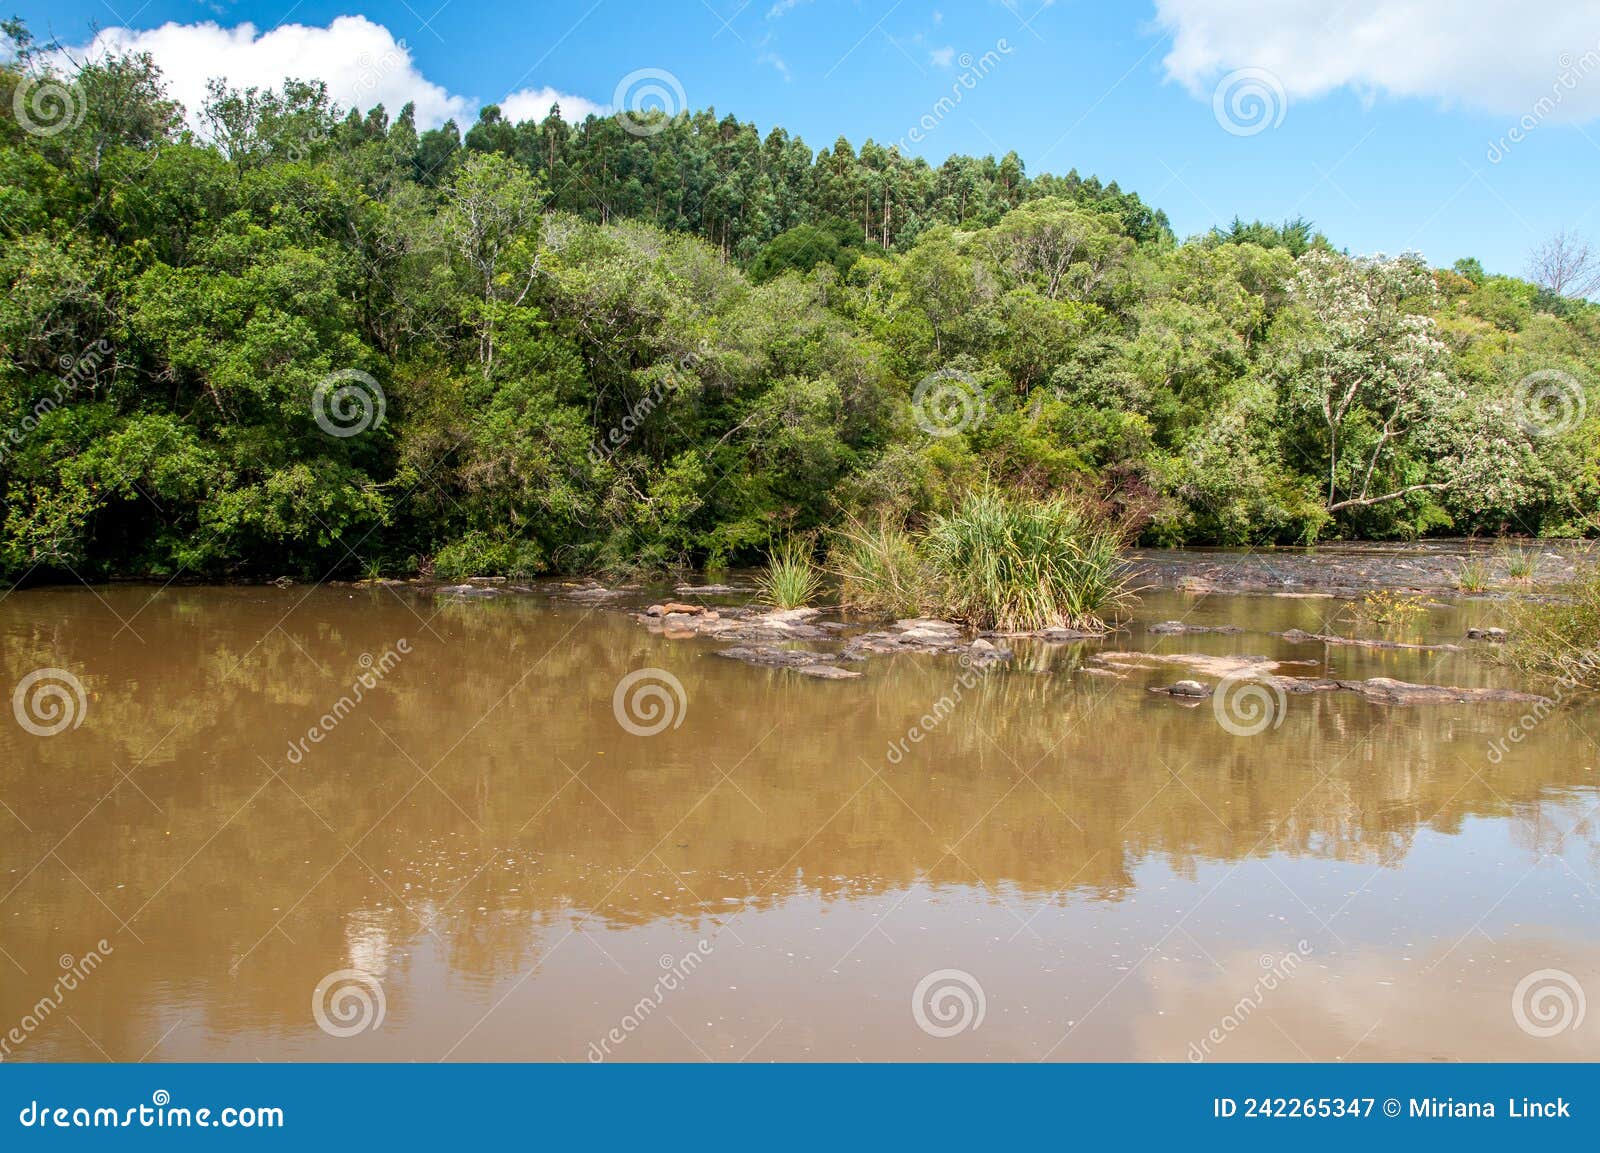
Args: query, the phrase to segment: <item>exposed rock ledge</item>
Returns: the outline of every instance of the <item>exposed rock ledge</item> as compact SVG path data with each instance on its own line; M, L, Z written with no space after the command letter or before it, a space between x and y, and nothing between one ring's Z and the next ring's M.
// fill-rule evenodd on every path
M838 665L865 660L868 656L910 652L958 655L972 667L986 667L1013 659L1011 650L984 638L968 642L959 627L951 622L913 618L899 621L889 628L843 637L850 627L844 623L820 619L822 610L811 608L766 611L740 608L715 611L696 605L668 602L651 606L634 617L656 632L673 639L700 636L737 643L714 654L760 667L789 669L820 679L849 679L863 674ZM810 642L842 642L842 647L801 647Z
M1368 649L1449 652L1461 652L1461 646L1453 644L1420 644L1381 640L1370 640L1329 634L1311 633L1298 629L1273 634L1293 644L1317 642L1324 644L1364 648Z
M1548 700L1540 695L1513 690L1417 684L1382 677L1363 680L1277 675L1276 670L1284 666L1316 664L1309 661L1274 661L1267 657L1117 652L1101 654L1094 659L1115 668L1177 666L1224 678L1247 679L1264 683L1282 692L1295 694L1330 691L1348 691L1378 703L1399 704L1490 702L1540 703ZM1150 691L1188 700L1200 700L1212 695L1212 688L1192 679L1165 686L1153 686Z

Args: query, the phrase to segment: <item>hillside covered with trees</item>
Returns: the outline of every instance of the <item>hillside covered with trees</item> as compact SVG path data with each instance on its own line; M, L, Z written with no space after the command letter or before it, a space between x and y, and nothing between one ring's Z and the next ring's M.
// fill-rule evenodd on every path
M1567 237L1540 254L1541 281L1343 253L1304 222L1245 224L1181 241L1139 196L1076 174L1028 176L1020 159L953 157L937 168L871 143L823 148L706 111L666 120L613 117L509 123L491 105L470 128L417 132L410 110L337 110L317 85L214 94L191 132L148 58L106 59L54 76L17 26L18 59L0 71L0 568L8 578L531 573L756 561L774 538L882 513L916 522L986 482L1098 504L1152 543L1258 543L1450 533L1589 534L1600 510L1594 390L1600 379L1600 309L1581 300L1592 261Z

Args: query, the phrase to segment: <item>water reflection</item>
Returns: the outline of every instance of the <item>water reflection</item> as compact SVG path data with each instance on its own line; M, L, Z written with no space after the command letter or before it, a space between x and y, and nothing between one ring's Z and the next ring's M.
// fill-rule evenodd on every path
M650 993L668 961L708 942L709 956L614 1048L616 1058L1186 1058L1187 1046L1253 985L1256 960L1310 943L1311 959L1214 1058L1282 1056L1283 1032L1312 1055L1514 1057L1599 1055L1592 1028L1533 1043L1509 1016L1509 993L1526 970L1555 966L1597 990L1594 710L1565 710L1495 766L1483 750L1518 714L1514 706L1384 708L1340 693L1291 697L1282 726L1251 739L1225 733L1210 711L1144 691L1173 673L1089 674L1090 645L1023 646L1016 668L986 675L900 759L887 753L962 674L953 659L903 655L869 664L865 680L827 684L716 659L707 643L653 638L618 613L535 597L443 604L403 589L126 589L16 592L0 603L6 685L43 665L71 669L87 692L84 725L48 739L1 727L0 1030L27 1014L57 978L59 958L107 937L116 952L7 1058L580 1059ZM1113 646L1312 659L1318 672L1479 685L1502 676L1470 653L1373 652L1288 644L1274 631L1326 631L1334 601L1155 593L1139 619L1240 624L1241 635L1150 636L1138 625ZM974 974L991 1010L981 1028L945 1039L917 1029L909 996L925 973L949 966ZM666 667L688 694L682 726L642 739L614 719L611 690L626 671ZM340 1039L316 1027L310 998L323 976L345 968L373 974L387 999L383 1027ZM1493 606L1435 609L1428 632L1452 640ZM404 640L410 651L378 678L369 665Z

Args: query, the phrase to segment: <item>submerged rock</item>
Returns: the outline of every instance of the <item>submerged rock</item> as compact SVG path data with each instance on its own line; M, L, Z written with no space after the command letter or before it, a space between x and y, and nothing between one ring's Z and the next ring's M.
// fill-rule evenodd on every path
M1382 640L1373 640L1307 632L1298 628L1275 634L1292 644L1316 642L1323 644L1385 650L1452 652L1461 651L1460 646L1452 644L1421 644Z
M971 651L959 626L951 622L918 618L908 618L897 621L891 628L860 634L849 641L842 654L845 659L858 659L866 655L878 655L909 652L962 654ZM983 658L988 663L1005 658Z
M836 666L818 663L799 667L795 670L803 675L815 678L831 680L854 679L860 678L863 674L859 671L840 668Z
M1171 620L1148 626L1147 631L1152 634L1161 635L1206 634L1238 634L1244 631L1241 627L1232 625L1211 626L1193 625L1180 621Z
M828 662L836 658L829 654L806 650L782 648L775 645L749 645L732 647L719 650L713 655L760 667L792 669L803 674L821 679L853 679L862 676L859 672L840 668Z
M1384 678L1372 678L1364 681L1338 681L1338 687L1358 693L1368 699L1384 703L1407 704L1443 702L1518 702L1535 703L1548 701L1540 695L1513 690L1488 688L1467 688L1416 684Z
M1003 634L1014 637L1032 637L1051 643L1062 643L1076 641L1101 639L1109 634L1104 631L1094 631L1061 627L1041 630L1035 632Z
M1495 627L1475 627L1468 629L1466 635L1468 639L1499 643L1503 643L1509 638L1506 629Z
M492 598L500 595L500 590L496 588L479 586L474 584L461 584L450 586L443 586L434 590L436 596L462 598L466 599L477 598Z
M1114 651L1096 654L1092 659L1096 662L1117 668L1128 667L1156 667L1166 665L1179 665L1199 673L1219 677L1246 677L1264 679L1281 667L1315 665L1320 663L1313 661L1282 661L1259 655L1226 655L1191 653L1185 654L1171 654Z

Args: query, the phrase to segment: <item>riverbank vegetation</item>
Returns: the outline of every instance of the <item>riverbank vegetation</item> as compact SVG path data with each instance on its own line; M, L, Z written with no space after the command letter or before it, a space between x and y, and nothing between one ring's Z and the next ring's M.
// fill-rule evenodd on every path
M1560 680L1572 688L1600 690L1600 567L1591 563L1581 568L1573 581L1557 590L1555 596L1517 598L1507 606L1509 641L1503 651L1508 662L1522 671Z
M1600 308L1477 265L1350 257L1304 222L1235 225L1183 241L1137 195L1077 174L1030 176L1015 154L929 164L872 143L821 148L705 110L667 120L506 121L492 106L469 128L418 129L410 109L337 110L314 83L271 92L215 90L204 109L179 110L147 58L106 58L54 77L22 27L9 28L19 56L0 72L0 569L10 581L131 576L214 578L432 573L451 577L760 562L770 541L831 530L845 600L870 587L905 608L923 553L991 566L959 593L975 620L1010 623L1099 610L1001 593L1015 574L994 541L1015 528L1056 549L1063 510L1093 510L1151 543L1292 543L1332 537L1402 538L1431 533L1587 534L1600 510L1594 387L1600 378ZM15 111L56 83L70 114L44 127ZM1040 504L993 505L986 484Z

